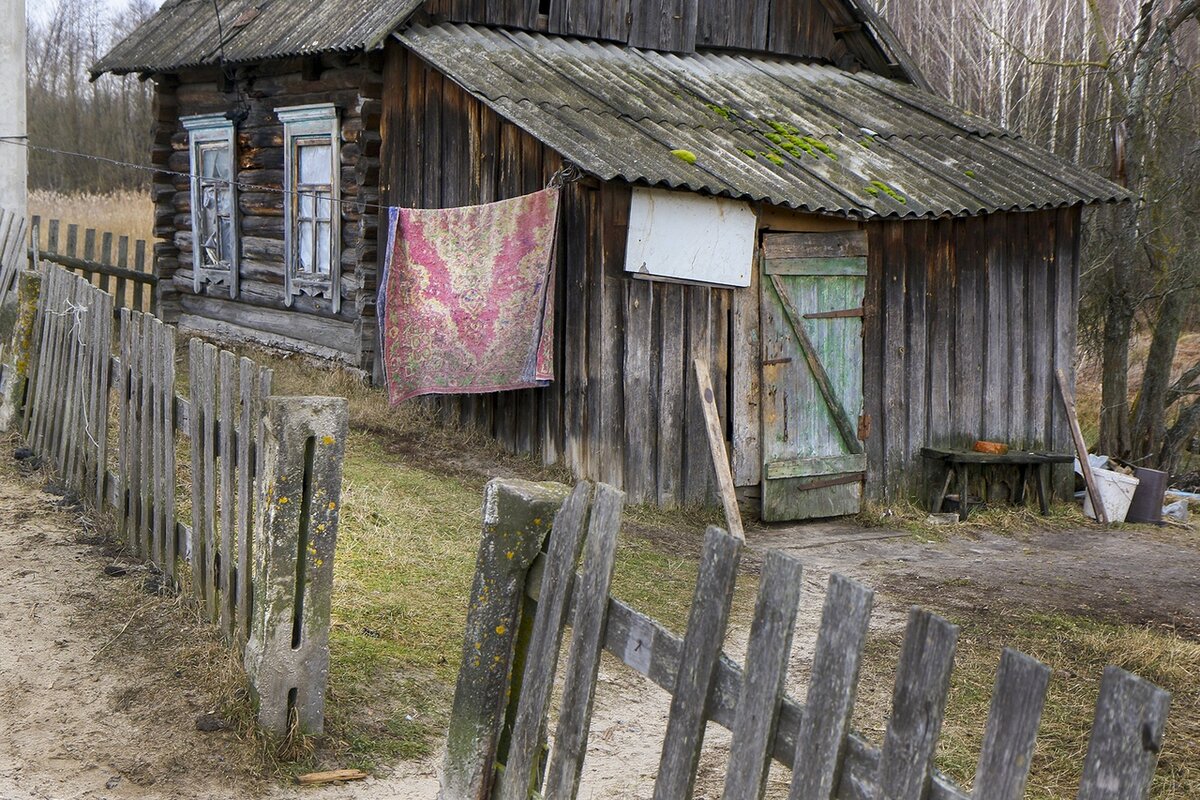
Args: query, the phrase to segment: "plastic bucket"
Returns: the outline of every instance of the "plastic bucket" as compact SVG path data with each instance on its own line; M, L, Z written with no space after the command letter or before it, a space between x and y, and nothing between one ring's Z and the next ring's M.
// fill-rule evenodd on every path
M1167 473L1153 469L1137 467L1134 472L1139 481L1126 517L1127 522L1161 524L1167 478Z
M1113 471L1093 468L1092 472L1110 524L1124 522L1139 482L1138 478ZM1089 492L1084 504L1084 513L1093 519L1097 518L1093 508Z

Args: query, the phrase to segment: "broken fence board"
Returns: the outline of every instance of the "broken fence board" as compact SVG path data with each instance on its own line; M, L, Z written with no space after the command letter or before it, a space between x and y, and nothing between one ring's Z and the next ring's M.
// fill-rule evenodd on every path
M656 800L668 800L692 796L707 717L706 710L713 685L733 595L741 546L740 540L713 525L707 531L694 595L672 698L666 733L653 795Z
M605 484L598 484L593 502L582 572L575 595L571 645L563 688L560 714L543 795L558 800L573 800L577 796L586 750L596 683L603 644L610 586L615 566L616 545L625 498L624 493Z
M1118 667L1110 666L1105 669L1077 800L1145 800L1148 796L1162 741L1170 702L1170 693Z
M1005 648L996 677L985 735L974 783L973 800L1019 800L1023 797L1035 747L1035 742L1051 671L1047 666L1030 657L1011 649Z
M738 702L722 800L756 800L763 796L770 768L772 744L777 724L781 698L784 694L789 657L802 586L803 569L799 561L772 549L764 558L757 601L750 631L741 693Z

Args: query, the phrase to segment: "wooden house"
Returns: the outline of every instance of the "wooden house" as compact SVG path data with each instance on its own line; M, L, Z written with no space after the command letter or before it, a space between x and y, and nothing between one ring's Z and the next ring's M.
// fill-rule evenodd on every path
M185 330L297 349L373 372L376 362L375 293L381 257L380 205L433 208L483 203L537 191L566 166L580 176L566 185L560 219L556 317L556 379L548 388L438 399L444 420L484 429L509 447L625 489L630 500L669 507L710 502L715 488L690 359L708 358L736 482L745 498L760 498L765 519L850 514L867 498L890 500L920 489L922 447L995 439L1020 447L1066 449L1071 441L1052 387L1055 368L1071 371L1075 340L1081 207L1125 199L1122 189L934 96L894 36L862 0L221 0L168 0L157 14L96 64L93 72L142 73L158 86L155 143L156 266L162 314Z

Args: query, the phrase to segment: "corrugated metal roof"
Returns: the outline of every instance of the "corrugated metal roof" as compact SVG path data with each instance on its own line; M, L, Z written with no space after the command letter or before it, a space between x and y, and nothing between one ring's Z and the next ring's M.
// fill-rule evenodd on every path
M181 68L221 63L221 57L232 63L280 57L369 48L377 46L423 3L419 0L219 0L220 26L213 0L168 0L160 10L121 42L91 68L92 73L164 72ZM225 34L222 53L221 31Z
M416 25L396 35L405 45L505 117L595 176L768 202L807 211L873 217L964 215L1007 210L1028 210L1127 199L1126 190L913 86L865 72L855 73L781 58L709 53L680 55L642 50L606 43L448 23L429 27ZM686 151L696 157L692 164L671 151Z

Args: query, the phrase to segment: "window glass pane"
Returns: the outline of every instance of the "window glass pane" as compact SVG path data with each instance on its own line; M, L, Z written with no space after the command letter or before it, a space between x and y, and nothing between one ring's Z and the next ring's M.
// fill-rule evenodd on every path
M331 184L331 167L332 149L330 144L315 144L303 143L298 147L299 167L299 183L309 184L326 185ZM329 141L327 136L324 141Z
M331 225L327 222L319 222L317 225L317 256L316 271L322 274L326 275L330 274L331 247L330 245Z
M221 241L220 258L221 266L227 268L232 262L232 255L234 251L234 233L232 219L224 218L220 222Z
M314 192L310 190L301 190L298 199L298 215L300 220L311 220L314 216L314 209L315 201Z
M309 222L302 222L298 225L297 236L297 244L298 272L313 272L313 224Z
M324 221L328 221L332 219L332 200L329 192L320 192L318 195L317 209L317 219Z
M231 217L233 213L232 192L227 186L220 186L217 195L218 203L218 211L220 215L227 217Z

